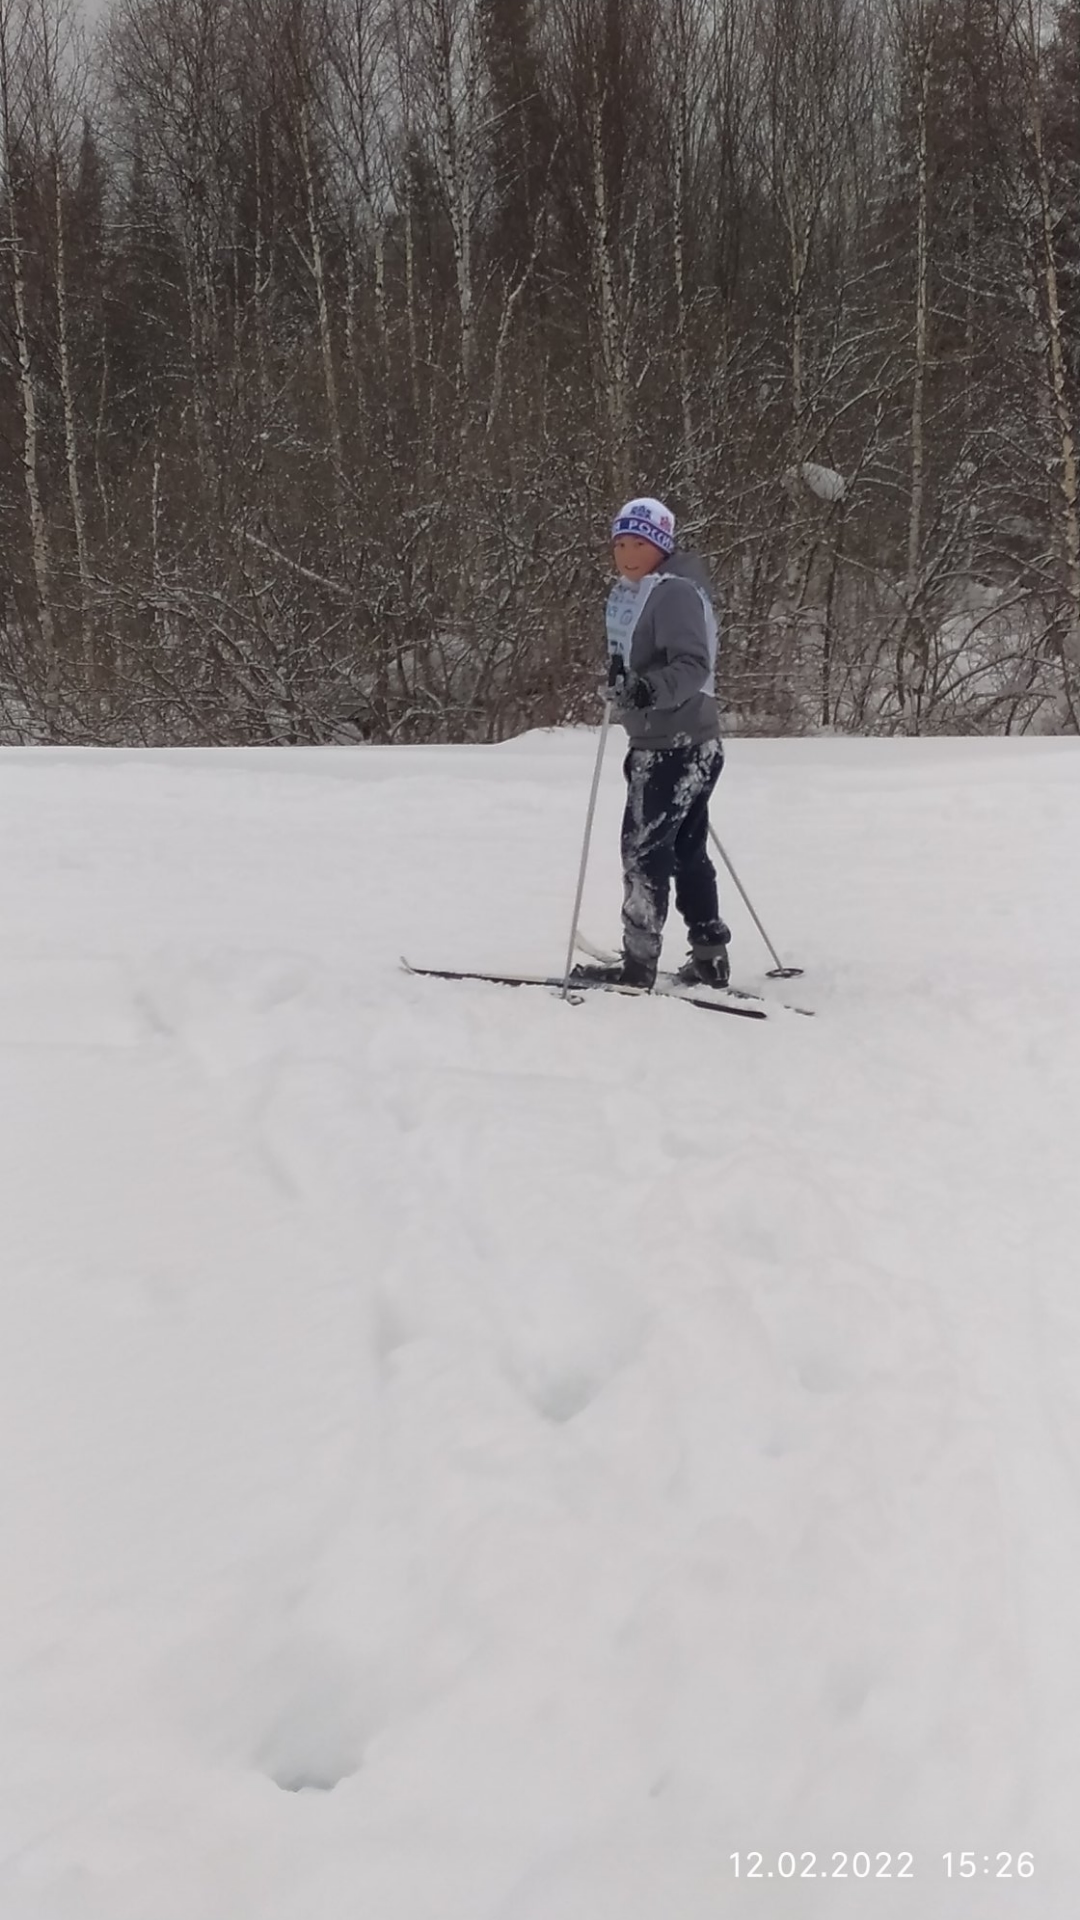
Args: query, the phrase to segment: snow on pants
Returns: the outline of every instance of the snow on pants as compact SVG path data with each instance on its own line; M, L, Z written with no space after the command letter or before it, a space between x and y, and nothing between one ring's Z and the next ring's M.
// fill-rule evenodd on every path
M695 746L659 749L631 747L623 764L628 788L621 843L624 880L623 933L626 954L652 967L658 962L673 879L678 912L686 922L692 946L713 946L726 942L731 934L719 915L716 874L707 849L709 800L723 767L723 747L717 739Z

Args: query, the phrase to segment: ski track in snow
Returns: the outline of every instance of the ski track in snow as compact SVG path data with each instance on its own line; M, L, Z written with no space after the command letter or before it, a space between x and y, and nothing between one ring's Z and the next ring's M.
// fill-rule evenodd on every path
M1080 1118L1079 748L1071 742L733 742L712 812L775 938L808 969L798 989L816 1021L720 1022L679 1006L409 979L395 956L436 964L559 968L595 741L570 730L489 749L150 754L7 752L0 761L7 935L0 963L0 1155L5 1233L0 1413L0 1920L845 1920L1074 1920L1079 1884L1080 1307L1075 1286L1075 1146ZM617 931L620 781L614 753L605 773L583 924L608 941ZM894 1878L781 1880L781 1851L892 1853ZM730 884L736 980L755 986L765 959ZM1035 1878L999 1882L982 1864L1030 1847ZM772 1880L736 1880L729 1857L755 1848ZM976 1854L975 1880L945 1880L947 1851Z

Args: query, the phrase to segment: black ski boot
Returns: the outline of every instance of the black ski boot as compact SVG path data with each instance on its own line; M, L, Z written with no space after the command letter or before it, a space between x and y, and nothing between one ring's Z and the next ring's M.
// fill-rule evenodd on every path
M585 984L633 987L645 991L652 991L656 977L656 966L625 953L617 961L580 964L574 967L571 974L571 982L576 980Z
M692 947L690 955L678 971L675 978L683 985L726 988L730 981L730 965L727 944L718 944Z

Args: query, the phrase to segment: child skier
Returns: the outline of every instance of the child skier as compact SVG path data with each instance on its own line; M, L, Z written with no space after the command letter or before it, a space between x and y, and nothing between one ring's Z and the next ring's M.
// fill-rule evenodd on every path
M718 632L707 575L698 557L677 551L673 514L657 499L641 498L624 505L611 526L616 575L607 603L608 651L621 666L617 712L630 740L624 766L628 792L621 841L624 887L622 959L614 966L575 969L579 976L649 989L655 983L672 879L677 907L688 927L691 952L678 977L688 983L722 986L728 984L730 931L719 915L716 874L707 850L708 804L724 762L713 686Z

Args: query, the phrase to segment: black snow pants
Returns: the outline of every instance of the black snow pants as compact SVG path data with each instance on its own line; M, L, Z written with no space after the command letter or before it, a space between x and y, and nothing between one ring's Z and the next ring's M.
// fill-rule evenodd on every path
M621 840L624 881L623 932L625 954L652 968L659 959L672 879L677 908L688 927L691 947L712 947L728 942L731 933L719 915L716 873L707 849L709 800L723 767L723 747L718 739L695 746L668 748L630 748L623 765L628 788Z

